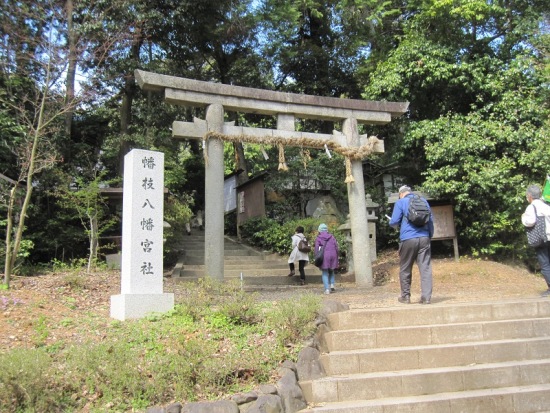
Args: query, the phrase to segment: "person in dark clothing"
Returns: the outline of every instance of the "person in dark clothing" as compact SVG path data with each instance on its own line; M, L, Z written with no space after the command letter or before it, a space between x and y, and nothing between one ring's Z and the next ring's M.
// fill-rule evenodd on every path
M389 226L400 229L399 255L400 259L400 278L401 294L397 301L407 304L410 304L410 290L412 278L412 268L415 260L419 268L421 285L421 304L430 304L431 300L433 284L431 258L431 241L434 231L433 217L427 201L423 198L422 199L428 207L429 213L429 222L423 226L417 226L409 222L407 217L410 202L413 196L412 190L409 186L405 185L399 189L399 199L395 204Z
M541 294L544 297L550 297L550 205L543 201L541 188L537 185L531 185L527 188L526 197L529 204L526 208L521 218L524 226L528 228L534 226L536 222L537 216L544 216L546 224L546 232L547 242L539 247L535 248L535 252L541 268L541 274L542 274L547 286L547 290Z

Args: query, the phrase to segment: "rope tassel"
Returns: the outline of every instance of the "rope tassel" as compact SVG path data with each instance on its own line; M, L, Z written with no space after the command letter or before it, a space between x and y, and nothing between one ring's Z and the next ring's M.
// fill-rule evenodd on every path
M345 183L351 183L355 182L354 177L353 179L351 164L351 159L348 157L347 156L345 160L346 174Z
M326 153L329 159L333 158L332 157L332 156L328 147L326 143L324 146L324 148Z
M285 159L284 148L282 144L280 144L278 145L279 151L279 163L278 170L280 170L287 171L288 169Z

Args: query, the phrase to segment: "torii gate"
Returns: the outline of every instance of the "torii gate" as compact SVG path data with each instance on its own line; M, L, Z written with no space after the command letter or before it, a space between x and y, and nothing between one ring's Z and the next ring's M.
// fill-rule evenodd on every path
M136 70L135 77L142 90L164 91L166 102L193 107L206 107L206 120L196 119L192 122L174 121L172 128L174 138L204 139L205 165L205 275L222 282L224 275L224 212L223 193L224 175L223 140L253 142L278 145L281 153L284 145L324 148L329 148L346 156L347 184L356 285L369 287L373 285L362 163L362 159L372 153L384 153L383 142L374 137L358 134L358 124L385 124L406 112L409 103L354 100L279 92L181 78ZM269 129L234 126L234 122L224 123L224 110L277 116L277 129ZM301 132L295 131L295 118L301 118L342 121L342 132L334 131L333 135ZM285 168L284 155L280 161L280 168Z

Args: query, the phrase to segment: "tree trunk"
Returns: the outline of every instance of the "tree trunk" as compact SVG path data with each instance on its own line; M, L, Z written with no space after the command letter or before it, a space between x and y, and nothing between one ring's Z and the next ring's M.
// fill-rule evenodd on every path
M73 13L74 9L73 0L66 0L65 7L67 19L67 41L69 50L67 75L66 80L66 91L65 102L67 109L65 116L65 136L70 139L71 135L72 122L74 113L74 109L73 105L75 94L75 84L77 64L77 54L76 50L77 44L77 38L74 27L73 20Z
M98 223L97 214L89 216L90 222L90 233L89 237L90 241L90 248L89 257L87 271L88 275L92 271L92 267L94 267L97 260L98 246Z
M4 278L3 283L9 288L11 277L12 269L10 265L11 261L11 256L12 252L11 245L11 234L13 227L13 208L15 203L15 199L17 190L17 185L15 185L10 192L9 203L8 202L7 222L5 248L6 248L5 255Z
M31 197L33 189L33 179L40 135L44 124L44 115L46 103L48 96L48 87L50 79L50 74L49 67L46 76L46 80L41 99L39 109L39 114L36 129L35 127L31 152L28 160L29 164L26 179L26 193L21 210L13 247L10 252L11 256L9 261L5 260L7 264L5 270L5 274L11 274L18 254L25 226L26 213L30 204ZM6 255L8 255L8 250L11 246L6 244Z
M122 177L124 169L124 156L128 153L130 146L127 138L129 126L131 122L131 115L133 100L136 89L135 78L132 72L126 74L125 79L124 87L122 92L123 96L121 107L121 116L120 131L121 133L119 149L119 169L118 173ZM139 67L139 53L144 40L140 24L139 22L133 35L130 60L134 62L132 66L136 68Z

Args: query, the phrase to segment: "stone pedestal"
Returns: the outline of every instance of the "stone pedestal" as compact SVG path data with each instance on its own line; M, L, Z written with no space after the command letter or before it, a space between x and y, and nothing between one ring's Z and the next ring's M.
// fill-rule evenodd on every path
M172 310L174 307L174 295L171 293L164 293L160 294L123 294L111 296L111 317L120 320L133 319L142 318L149 314L156 313L163 313Z

